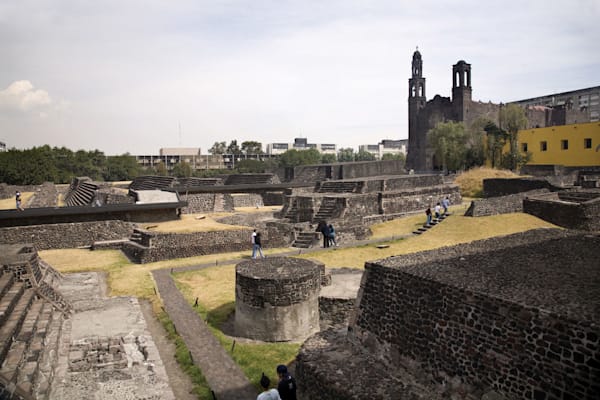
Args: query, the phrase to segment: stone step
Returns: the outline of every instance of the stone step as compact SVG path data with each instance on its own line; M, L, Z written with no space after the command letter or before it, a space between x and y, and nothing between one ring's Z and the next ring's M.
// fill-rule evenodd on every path
M33 301L35 294L35 290L27 290L20 298L6 321L0 328L0 366L4 363L5 358L14 337L20 330L28 311Z
M127 242L128 242L135 239L132 238L128 239L122 239L114 240L98 241L94 242L91 247L91 250L108 249L121 249L122 245ZM140 237L139 239L135 240L136 242L142 238Z
M43 350L41 355L38 360L38 367L36 376L34 378L34 390L37 399L47 399L50 391L50 387L54 377L55 365L57 361L60 341L62 334L63 315L59 312L55 310L52 315L52 319L45 337Z
M1 327L10 316L14 308L20 299L25 289L25 283L17 281L13 283L11 287L5 294L0 301L0 325Z
M12 287L14 280L14 275L11 273L6 272L8 273L3 273L0 277L0 300L4 297L5 293Z

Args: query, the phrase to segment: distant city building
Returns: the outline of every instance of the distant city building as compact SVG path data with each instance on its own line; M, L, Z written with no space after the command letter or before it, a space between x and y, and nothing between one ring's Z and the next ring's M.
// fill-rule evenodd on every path
M298 150L307 150L312 148L318 151L323 154L337 154L337 144L318 144L308 143L308 140L305 138L295 138L293 143L273 143L267 144L266 149L266 153L269 155L278 155L284 153L289 150L293 149Z
M217 169L230 169L235 168L236 163L248 159L253 159L263 161L273 156L265 154L226 154L200 155L200 148L161 148L158 155L135 155L137 162L140 166L149 169L155 169L159 164L163 164L167 170L172 170L175 165L185 162L191 166L192 170Z
M448 121L463 122L467 129L476 119L483 117L498 124L500 110L504 105L472 100L471 65L462 60L452 66L452 98L435 95L430 101L426 97L426 81L423 75L423 60L418 50L413 53L412 64L412 75L409 81L408 115L409 137L407 167L419 171L425 171L440 167L440 160L436 160L433 148L429 145L428 132L439 123ZM524 106L529 128L540 128L577 123L581 124L597 121L600 117L599 101L600 97L600 86L512 102Z
M374 145L365 144L367 145L359 145L359 152L362 151L368 152L374 155L378 160L382 159L384 154L391 154L395 155L400 154L406 155L407 153L408 139L395 140L385 139L378 144Z
M0 152L5 152L7 150L6 147L6 143L1 141L0 142Z
M566 125L580 123L595 122L600 120L600 86L588 88L517 101L513 102L525 108L538 109L546 111L542 117L545 117L542 125L539 121L530 121L530 125L534 127L562 125ZM547 110L552 110L553 119L548 120Z

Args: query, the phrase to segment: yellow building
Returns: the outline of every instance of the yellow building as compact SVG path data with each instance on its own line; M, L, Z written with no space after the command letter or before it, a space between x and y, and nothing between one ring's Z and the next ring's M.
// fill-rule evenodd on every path
M576 167L581 166L600 166L600 122L586 123L521 130L518 137L520 151L531 153L531 159L527 165L559 165Z

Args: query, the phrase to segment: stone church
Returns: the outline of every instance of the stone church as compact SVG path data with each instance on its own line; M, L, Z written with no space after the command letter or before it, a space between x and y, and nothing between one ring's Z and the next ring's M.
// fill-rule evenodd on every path
M486 103L472 100L471 65L463 60L458 61L452 68L452 98L435 95L432 100L426 101L426 80L423 74L423 60L420 52L415 50L412 60L412 76L409 80L408 116L409 120L409 139L406 166L418 172L432 170L440 164L435 159L433 150L428 144L428 131L433 128L440 122L456 121L464 123L466 129L470 128L473 122L481 116L498 124L499 111L503 104ZM525 108L529 128L538 128L577 123L584 123L598 120L598 98L600 87L584 89L514 102Z

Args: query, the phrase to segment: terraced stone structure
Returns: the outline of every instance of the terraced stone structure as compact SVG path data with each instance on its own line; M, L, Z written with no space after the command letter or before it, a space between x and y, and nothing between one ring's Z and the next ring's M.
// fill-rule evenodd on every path
M235 332L239 336L266 341L283 341L302 340L319 331L319 295L325 265L302 259L274 257L270 258L244 261L236 265L236 289Z
M549 222L566 228L573 229L596 232L600 231L600 189L583 189L576 191L564 191L532 196L523 200L523 211Z
M552 229L542 229L519 234L366 263L355 315L346 333L328 331L315 335L304 343L297 360L297 381L311 383L299 386L303 399L431 399L454 398L481 399L599 399L600 395L600 270L597 251L600 246L600 235Z
M41 261L31 245L0 245L0 399L44 399L48 398L55 373L55 368L63 321L71 313L71 305L53 288L62 277L56 271Z

